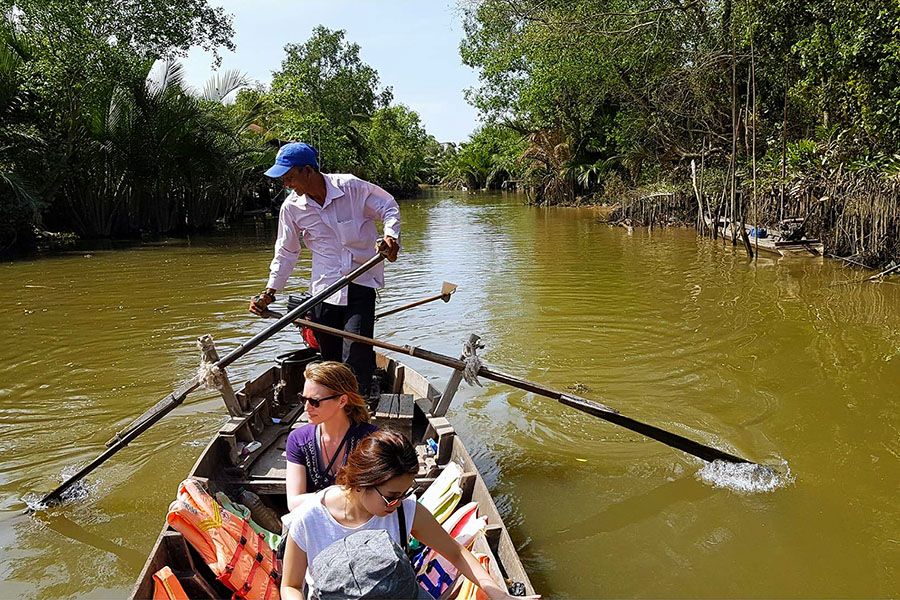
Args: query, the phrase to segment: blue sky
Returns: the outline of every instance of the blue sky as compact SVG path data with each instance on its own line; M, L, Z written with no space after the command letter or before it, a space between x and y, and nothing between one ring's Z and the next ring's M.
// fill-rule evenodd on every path
M221 6L233 16L236 52L223 52L222 69L236 68L268 86L273 71L280 69L285 44L304 42L319 23L331 29L345 29L347 39L360 45L362 59L378 71L382 84L393 87L395 103L403 103L419 113L427 130L440 141L463 141L479 124L477 111L465 101L464 90L477 84L477 74L461 63L458 48L463 35L461 18L455 0L210 0L210 4ZM183 61L187 83L200 88L211 74L211 55L193 48Z

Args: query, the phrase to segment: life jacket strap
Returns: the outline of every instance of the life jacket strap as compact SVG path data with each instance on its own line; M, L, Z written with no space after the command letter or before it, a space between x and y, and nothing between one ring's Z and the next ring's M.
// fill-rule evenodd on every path
M232 557L225 570L217 579L229 587L235 587L229 584L231 576L247 542L247 535L249 527L249 520L244 519L242 523L241 537Z
M269 578L267 582L266 588L263 600L268 600L272 597L272 592L276 585L273 579Z
M254 558L246 579L243 585L239 591L242 596L246 596L251 590L255 574L263 559L262 554L258 552Z

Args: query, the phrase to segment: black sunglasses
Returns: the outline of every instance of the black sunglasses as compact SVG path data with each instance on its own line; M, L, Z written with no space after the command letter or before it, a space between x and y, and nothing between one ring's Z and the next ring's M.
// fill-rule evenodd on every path
M389 499L383 495L377 487L373 486L375 490L383 500L387 508L391 508L397 505L405 499L412 495L416 487L415 482L407 491L398 496Z
M338 393L322 398L315 398L307 397L301 394L296 395L300 401L307 403L316 408L319 408L321 403L325 401L334 399L339 397L344 394Z

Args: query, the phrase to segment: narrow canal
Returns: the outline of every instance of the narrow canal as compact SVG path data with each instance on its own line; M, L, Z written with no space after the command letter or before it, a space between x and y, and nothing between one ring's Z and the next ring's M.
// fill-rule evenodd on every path
M785 481L772 491L751 493L718 487L698 477L698 460L552 402L489 382L482 388L463 387L449 416L479 463L538 591L549 597L889 597L900 592L900 525L896 506L900 468L900 285L843 283L861 276L832 261L812 258L748 261L741 253L681 229L628 232L602 224L590 209L544 209L524 206L516 196L473 196L441 192L402 204L404 249L398 262L388 266L380 308L389 308L439 291L443 279L461 286L450 304L435 303L379 321L377 337L455 355L470 332L483 336L485 361L510 373L599 400L632 416L781 469ZM158 532L177 486L225 415L218 397L200 393L92 475L88 499L31 516L21 514L26 499L54 488L62 472L95 457L111 435L193 373L198 360L194 338L210 332L225 352L267 325L246 312L247 298L263 286L274 238L273 223L243 225L215 235L109 250L85 250L0 266L0 542L0 597L115 598L126 596ZM299 341L295 332L284 332L231 368L238 382ZM442 388L447 369L407 359ZM291 284L298 292L309 269L307 253Z

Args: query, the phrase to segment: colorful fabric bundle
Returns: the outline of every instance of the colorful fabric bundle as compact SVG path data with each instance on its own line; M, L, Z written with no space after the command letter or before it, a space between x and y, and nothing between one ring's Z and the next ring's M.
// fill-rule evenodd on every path
M440 524L448 519L460 501L462 493L460 482L462 471L461 467L455 462L449 462L444 468L442 472L421 496L419 503L429 510Z
M417 570L417 580L422 588L426 590L433 598L437 599L453 584L458 574L456 567L432 549L426 548L414 559L414 565ZM476 536L483 534L487 525L487 517L477 517L477 502L472 502L459 508L442 526L455 540L465 547L470 548L474 542Z

